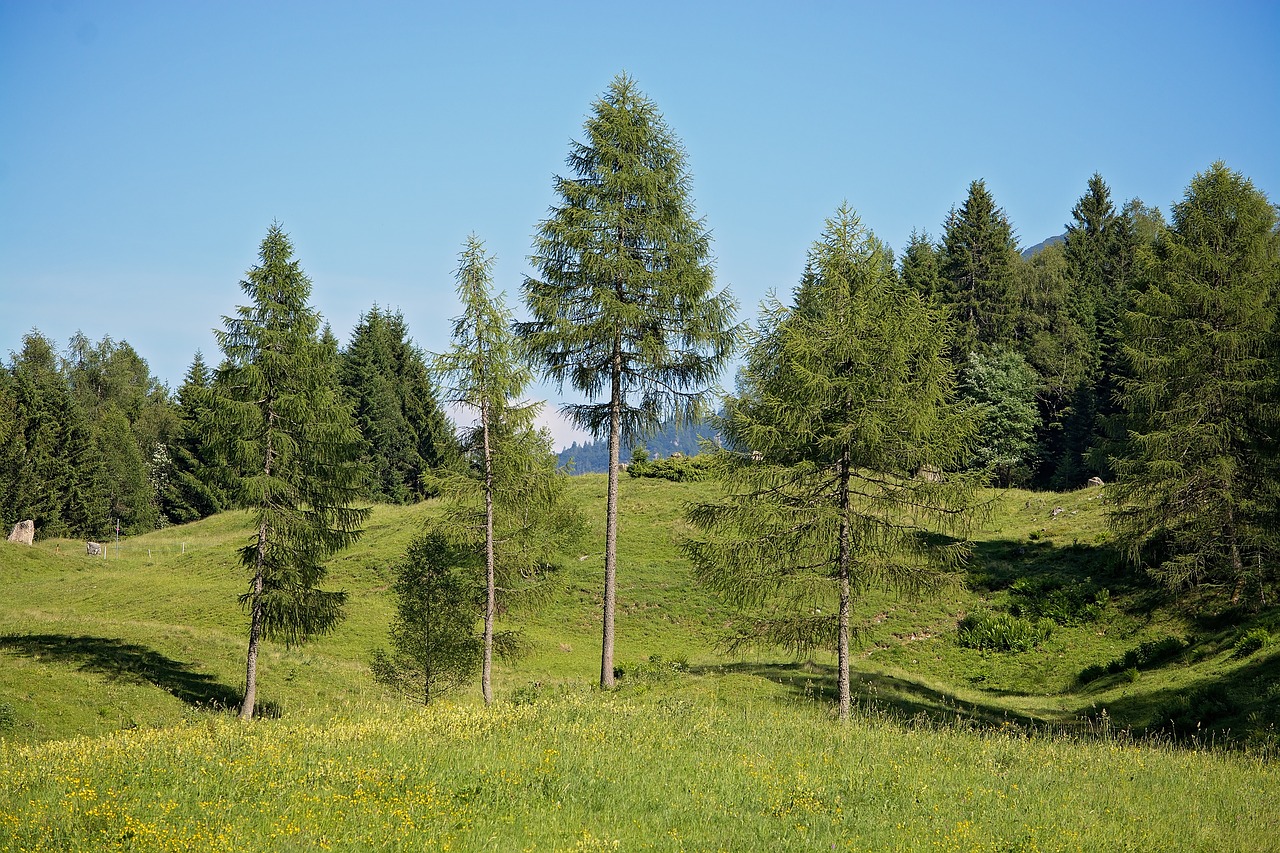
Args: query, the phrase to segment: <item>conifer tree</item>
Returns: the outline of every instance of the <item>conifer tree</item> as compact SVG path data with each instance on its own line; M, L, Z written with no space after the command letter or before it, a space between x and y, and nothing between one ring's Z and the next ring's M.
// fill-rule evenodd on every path
M374 680L427 705L435 698L466 685L482 663L483 643L474 631L475 615L483 593L470 570L470 553L462 549L438 528L416 537L392 569L396 614L390 627L390 651L376 649L370 662Z
M1073 221L1067 225L1064 252L1068 276L1074 283L1073 293L1091 353L1088 374L1082 379L1075 396L1081 401L1064 421L1064 444L1058 472L1052 484L1058 487L1073 486L1090 473L1102 474L1109 480L1111 473L1104 456L1091 450L1105 441L1105 425L1120 413L1117 382L1124 368L1121 356L1122 320L1131 303L1131 280L1138 242L1136 227L1130 216L1116 211L1108 186L1097 172L1089 180L1086 192L1072 209Z
M231 478L225 458L217 451L217 441L213 434L212 410L213 379L201 352L197 351L176 394L176 409L178 416L178 428L166 447L171 464L168 482L160 497L162 508L168 518L176 523L185 523L210 516L228 507Z
M26 519L35 521L38 536L100 536L110 528L106 497L101 491L103 479L102 464L89 419L61 371L52 342L35 330L23 337L23 349L14 356L9 370L13 418L8 438L0 448L0 509L9 523Z
M1157 241L1153 255L1140 258L1138 295L1125 319L1124 353L1129 370L1121 385L1128 439L1114 465L1117 473L1112 520L1131 557L1144 562L1155 576L1173 587L1204 582L1225 585L1234 604L1249 586L1263 590L1274 581L1280 546L1276 530L1276 437L1280 432L1280 399L1277 395L1277 301L1280 296L1280 241L1276 209L1251 182L1219 161L1193 179L1182 202L1173 207L1172 227Z
M1094 390L1098 362L1092 303L1072 279L1060 243L1040 250L1034 257L1018 263L1015 278L1016 349L1034 370L1037 378L1035 396L1039 412L1035 440L1038 453L1032 480L1034 486L1068 489L1081 486L1088 477L1083 461L1096 414Z
M966 201L960 209L950 211L944 232L939 262L944 301L952 308L952 316L958 325L954 359L960 364L974 349L1012 342L1015 318L1012 303L1013 280L1017 258L1016 241L1004 211L997 207L983 180L977 180L971 183Z
M537 275L524 281L524 297L532 319L518 328L545 377L583 393L590 402L564 407L577 426L610 443L606 526L601 686L613 687L618 477L621 442L669 420L692 420L730 354L735 343L734 303L726 292L714 292L708 231L694 214L684 152L655 105L627 75L619 75L596 103L585 127L587 141L573 143L567 162L573 175L554 180L559 200L539 227L532 259Z
M421 352L410 342L403 314L374 306L361 318L341 359L341 380L346 394L354 403L356 421L365 442L365 455L370 472L369 488L372 499L401 504L429 496L423 482L430 469L445 465L455 458L458 451L452 429L439 404L439 396Z
M450 400L474 411L479 419L463 444L479 462L481 508L473 507L474 492L470 479L454 480L447 493L454 504L449 514L454 530L474 530L483 553L485 593L481 690L486 704L493 702L491 677L499 596L512 595L548 570L557 548L572 545L583 526L563 498L563 477L555 469L555 459L546 437L535 430L533 419L538 406L520 402L532 375L521 359L519 343L512 330L512 319L501 295L492 294L492 257L487 255L480 240L472 234L468 239L457 269L457 292L464 312L453 321L453 348L436 360L434 369L449 386Z
M359 446L350 411L336 387L333 347L318 338L319 317L308 304L312 285L293 256L293 247L278 223L272 225L261 244L258 263L240 284L249 304L238 307L235 317L224 317L224 329L215 332L225 357L215 384L216 426L225 442L222 449L237 474L237 502L253 514L256 532L239 555L251 578L249 590L240 598L250 615L245 697L239 716L248 720L255 713L257 656L263 638L295 643L332 629L342 617L345 593L320 590L326 571L323 560L358 538L369 509L353 506L364 486L364 473L358 462Z
M943 285L939 268L939 252L927 234L913 229L907 247L902 256L900 265L902 282L913 290L930 299L938 299L942 297Z
M811 251L808 267L789 307L774 300L764 306L735 395L728 402L721 429L730 451L719 455L727 496L692 508L688 518L698 532L682 544L704 582L746 611L738 640L793 647L835 646L838 658L838 709L843 720L851 714L849 667L852 597L873 583L914 593L944 584L967 551L963 543L944 544L934 531L964 531L974 480L955 473L968 461L975 425L972 411L955 403L947 321L941 310L895 279L892 256L846 205L838 210Z

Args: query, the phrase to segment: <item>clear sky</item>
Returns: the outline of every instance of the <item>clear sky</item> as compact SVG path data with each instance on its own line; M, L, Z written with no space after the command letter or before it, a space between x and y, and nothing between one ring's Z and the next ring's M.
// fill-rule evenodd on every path
M1093 171L1104 175L1118 204L1136 196L1167 211L1196 173L1220 158L1280 202L1280 2L822 2L458 3L0 0L0 359L34 326L62 347L73 333L127 340L175 388L198 348L213 363L220 356L211 330L243 300L238 286L272 220L283 223L314 286L313 301L345 345L359 316L375 304L401 309L418 344L430 352L447 347L457 254L471 231L497 256L495 282L516 308L535 228L555 199L551 186L596 97L625 69L654 100L687 150L696 205L713 233L718 280L736 296L748 321L768 291L790 292L825 218L846 199L880 237L900 251L914 228L938 236L948 209L963 202L970 181L983 177L1025 246L1061 232ZM540 389L554 406L563 401L554 387Z

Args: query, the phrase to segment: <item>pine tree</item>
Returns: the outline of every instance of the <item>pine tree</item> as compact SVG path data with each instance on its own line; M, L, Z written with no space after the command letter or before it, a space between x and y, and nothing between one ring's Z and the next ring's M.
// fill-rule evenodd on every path
M400 504L429 496L424 486L424 476L432 469L447 464L458 455L452 428L438 403L439 393L431 381L423 355L409 340L407 326L401 313L388 311L375 305L361 318L341 359L341 378L346 395L353 401L357 424L366 443L365 453L370 471L369 488L372 499Z
M563 386L566 382L592 401L564 408L576 425L609 442L609 483L607 496L601 685L613 686L618 477L621 442L665 421L695 418L708 387L715 382L735 343L734 304L726 292L714 293L709 238L705 225L694 216L683 149L655 106L626 74L618 76L595 105L585 127L587 142L573 143L567 162L574 175L554 181L560 200L540 226L532 260L539 277L526 279L523 290L532 321L520 325L520 332L545 376Z
M520 403L532 375L520 358L519 343L512 330L512 317L501 296L492 294L492 257L487 255L479 238L471 235L461 256L457 273L457 292L464 311L453 323L453 348L436 360L435 370L450 387L450 400L475 411L479 420L464 443L476 456L482 477L480 488L482 510L472 510L470 480L455 481L448 495L454 500L450 516L455 530L476 530L484 558L485 595L482 674L482 692L486 704L493 702L491 676L499 593L513 593L520 584L546 572L557 545L571 545L582 525L563 499L562 475L558 474L548 440L533 428L537 406Z
M849 664L852 596L873 583L913 592L943 585L966 552L965 544L943 544L936 530L963 531L974 482L955 473L967 462L975 427L972 411L954 402L948 327L941 310L896 280L887 248L844 205L828 222L790 307L768 302L751 344L736 396L728 401L722 433L731 451L720 455L728 496L693 508L688 518L698 532L682 545L704 582L748 613L738 640L796 647L836 646L838 661L838 707L842 720L850 715Z
M318 338L319 317L308 305L312 285L293 256L293 247L278 223L272 225L260 246L259 262L240 284L249 301L215 333L226 359L215 383L216 426L225 441L223 451L237 474L237 504L250 510L255 520L255 536L240 552L241 562L251 575L250 589L240 599L250 616L245 695L240 717L252 718L256 699L256 663L263 638L295 643L332 629L342 617L345 593L320 590L325 574L324 559L357 539L370 510L353 506L365 483L358 461L358 438L349 409L336 389L335 352Z
M961 364L970 352L978 348L1012 343L1015 321L1011 295L1017 258L1016 241L1004 211L996 206L982 179L971 183L966 201L958 211L953 209L948 216L939 260L944 302L950 306L957 325L955 360Z
M1123 454L1113 462L1117 473L1112 520L1131 557L1146 562L1155 576L1173 587L1197 583L1225 584L1237 603L1248 585L1263 589L1274 579L1280 544L1276 531L1275 436L1280 433L1280 399L1277 395L1277 300L1280 296L1280 237L1275 206L1247 179L1218 162L1192 180L1183 201L1174 206L1172 227L1157 241L1153 255L1141 258L1138 279L1140 292L1125 319L1124 353L1129 373L1120 383L1128 438Z
M940 299L943 291L943 285L939 268L939 251L930 239L927 233L913 230L900 262L901 276L904 284L916 292L929 299Z
M228 507L231 479L225 458L218 452L212 419L213 379L201 352L197 351L176 394L176 408L179 425L166 447L170 464L168 481L160 494L161 507L166 516L175 523L185 523L210 516Z

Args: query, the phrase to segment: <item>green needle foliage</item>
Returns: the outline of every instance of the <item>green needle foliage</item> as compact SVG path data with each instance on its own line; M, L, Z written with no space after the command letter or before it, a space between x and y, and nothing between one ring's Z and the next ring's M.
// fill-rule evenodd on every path
M574 175L554 180L560 200L540 226L531 260L539 276L524 281L525 301L533 319L518 328L545 377L574 388L593 401L564 408L575 423L597 438L609 438L609 458L601 685L614 685L613 660L619 454L621 443L667 421L693 420L706 392L716 380L735 343L734 302L726 292L714 293L709 237L705 224L694 216L684 152L657 109L628 76L620 74L596 103L585 127L587 142L573 142L567 164Z
M975 427L973 411L953 402L953 370L947 358L948 326L940 310L894 276L891 254L847 206L841 206L810 253L808 267L790 308L767 302L734 398L728 401L722 432L731 450L720 455L726 498L692 507L687 517L698 532L682 544L706 584L748 613L735 642L759 642L802 649L836 646L838 657L838 700L841 719L850 714L849 657L851 596L874 583L913 593L946 584L967 553L966 543L940 538L935 531L963 532L973 505L974 478L956 474L969 458Z
M432 496L424 490L424 475L431 469L452 463L458 452L452 426L437 402L439 396L422 353L411 343L402 313L374 306L360 319L341 358L340 373L345 394L354 404L356 423L365 440L365 455L369 469L369 496L378 502L405 503Z
M1012 293L1018 256L1012 228L1004 211L997 206L982 179L971 183L966 201L959 210L953 209L948 216L939 259L939 271L943 284L943 298L951 307L958 327L954 357L961 364L969 352L1010 340L1015 320Z
M1174 206L1172 227L1157 241L1153 255L1141 257L1137 278L1142 289L1126 319L1125 353L1130 375L1120 381L1129 438L1113 463L1119 479L1112 494L1115 504L1112 520L1130 554L1171 587L1202 583L1224 584L1235 603L1250 584L1265 597L1267 584L1274 582L1280 547L1275 525L1278 503L1276 435L1280 435L1280 396L1277 391L1277 300L1280 296L1280 238L1275 207L1247 179L1218 162L1192 181L1182 202Z
M434 369L450 387L451 400L477 413L479 419L463 440L482 478L464 477L443 481L443 489L451 504L446 523L457 543L483 555L485 596L481 691L487 704L493 701L492 664L496 641L495 620L501 599L531 592L552 572L556 550L573 544L584 528L581 520L564 499L564 475L556 471L556 460L548 436L536 429L533 420L539 406L519 403L532 376L520 357L520 343L511 328L511 315L501 295L492 294L492 257L487 255L479 238L469 236L457 272L457 292L464 311L453 323L453 348L436 360ZM510 634L497 644L501 648L514 649Z
M364 472L358 463L360 445L349 407L343 401L336 384L336 351L318 337L319 316L307 305L312 285L293 256L292 244L279 225L274 223L260 246L259 262L240 284L250 304L238 307L236 317L224 317L225 330L215 331L225 357L214 386L216 418L227 459L238 474L237 503L254 513L256 532L240 552L241 562L251 575L250 589L240 599L251 615L242 719L252 718L256 694L256 661L263 638L294 644L332 629L342 617L345 593L320 590L325 574L324 560L358 538L369 509L352 506L364 485Z
M415 538L400 561L393 566L396 613L390 629L391 652L375 650L370 666L376 681L425 704L445 693L464 687L479 669L485 648L474 630L476 612L484 592L468 568L475 553L461 551L438 529Z

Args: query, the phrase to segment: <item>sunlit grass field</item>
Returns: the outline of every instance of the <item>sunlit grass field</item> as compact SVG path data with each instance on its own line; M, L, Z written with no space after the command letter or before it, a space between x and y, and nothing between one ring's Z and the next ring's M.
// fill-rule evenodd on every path
M260 697L278 717L240 725L228 711L243 689L246 618L235 601L247 582L234 554L249 534L248 516L237 512L111 544L105 559L89 558L78 541L0 548L0 850L626 849L751 850L1280 850L1276 709L1280 702L1280 643L1240 657L1234 646L1246 627L1280 632L1280 612L1202 607L1155 592L1109 548L1100 489L1063 494L993 492L963 584L937 597L910 600L871 590L858 604L854 723L842 726L831 717L832 657L757 649L733 658L717 642L736 615L701 588L676 548L684 504L713 494L712 484L623 479L617 659L622 689L605 694L592 687L598 675L605 479L584 475L570 485L593 527L590 538L563 558L562 587L550 599L500 615L529 639L530 655L496 670L497 705L485 709L475 689L425 709L397 701L371 682L370 650L384 645L392 608L389 567L438 506L376 507L363 540L331 561L329 587L349 592L348 618L334 633L293 649L268 645L260 662ZM1015 608L1020 583L1039 589L1106 588L1111 596L1095 620L1057 626L1045 641L1024 652L978 651L957 643L957 622L974 610ZM1081 672L1174 637L1178 653L1084 681Z
M740 689L741 676L614 694L575 688L521 704L346 708L321 722L264 721L248 727L218 716L170 727L6 749L0 756L0 840L21 850L632 850L1257 851L1274 849L1280 834L1280 768L1244 756L1132 745L1123 741L1025 737L1012 731L904 726L870 717L841 726L817 703Z

